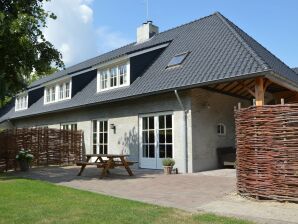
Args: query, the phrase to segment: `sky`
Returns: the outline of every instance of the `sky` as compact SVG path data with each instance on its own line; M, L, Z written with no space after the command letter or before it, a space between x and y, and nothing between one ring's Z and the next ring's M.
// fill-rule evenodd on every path
M67 67L93 57L135 41L137 27L147 20L147 0L52 0L44 5L45 9L53 12L58 16L57 20L48 20L48 26L44 31L45 37L63 54L63 60ZM211 14L218 11L250 35L284 62L291 67L298 67L298 0L248 0L244 1L238 0L148 0L148 18L163 31L192 21Z

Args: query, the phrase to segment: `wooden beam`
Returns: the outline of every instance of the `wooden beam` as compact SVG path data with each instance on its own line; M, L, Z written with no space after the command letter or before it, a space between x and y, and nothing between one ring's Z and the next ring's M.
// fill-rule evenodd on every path
M239 85L240 85L246 90L254 97L255 97L255 94L252 90L242 83L239 83Z
M265 93L264 84L264 79L262 77L258 77L257 79L256 77L255 88L255 92L256 106L263 106L264 104L264 97Z
M205 89L209 91L219 93L221 94L230 96L235 97L240 99L249 100L249 98L244 97L240 95L233 94L223 91L216 89L210 88L212 87L204 86L206 87L202 87L200 88Z
M271 80L267 79L266 80L264 84L264 92L267 90L268 86L272 83Z

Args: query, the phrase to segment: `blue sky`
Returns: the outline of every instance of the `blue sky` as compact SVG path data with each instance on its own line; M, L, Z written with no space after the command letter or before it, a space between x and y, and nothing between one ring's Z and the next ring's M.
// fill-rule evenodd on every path
M149 0L149 18L163 31L211 14L216 11L220 12L254 38L283 61L291 67L298 67L298 0L251 0L247 1L233 0ZM46 36L62 53L67 66L71 65L134 41L136 38L136 29L140 24L146 20L146 0L53 0L44 7L57 14L58 18L56 21L50 21L48 29L45 30Z

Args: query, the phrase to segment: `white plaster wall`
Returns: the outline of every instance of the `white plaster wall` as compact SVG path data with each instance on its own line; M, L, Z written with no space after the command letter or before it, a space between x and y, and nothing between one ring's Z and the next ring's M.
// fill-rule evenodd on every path
M69 111L65 112L55 113L18 120L14 121L14 126L19 127L47 126L50 128L60 128L60 124L72 122L77 123L79 129L84 131L84 142L86 153L92 153L92 120L97 119L108 119L109 124L114 124L116 127L116 132L109 128L109 153L121 153L122 151L131 155L130 160L139 161L139 115L163 112L169 111L174 113L173 121L174 133L174 158L179 171L184 172L185 162L185 145L183 141L184 129L182 126L184 117L184 113L179 104L174 93L174 92L156 96L144 97L135 100L106 104ZM188 122L191 121L191 106L190 91L184 91L186 92L179 93L182 99L184 106L188 111ZM191 134L188 135L189 156L189 167L192 167L191 150ZM188 126L189 133L191 133L191 124L189 122Z
M216 149L219 147L235 146L235 136L234 113L234 107L241 101L243 105L247 105L249 102L237 98L201 89L193 89L191 94L192 98L192 162L193 166L192 168L193 172L215 169L218 168L217 154ZM224 123L226 126L226 136L219 136L217 133L217 123Z

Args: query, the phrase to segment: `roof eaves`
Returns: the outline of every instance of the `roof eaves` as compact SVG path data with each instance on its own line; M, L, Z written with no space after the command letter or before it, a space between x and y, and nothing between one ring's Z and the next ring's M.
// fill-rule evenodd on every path
M272 71L271 71L269 75L266 75L266 79L267 78L272 81L284 87L293 91L294 91L298 92L298 85L294 82L287 78L276 73Z
M230 81L234 81L251 78L263 76L264 77L268 75L268 73L269 73L273 72L270 69L265 71L253 73L246 73L244 78L243 75L221 79L219 80L213 80L197 84L186 85L184 86L178 86L167 89L162 89L151 92L147 92L139 94L124 97L115 99L111 99L106 101L96 102L85 104L78 105L64 108L62 108L50 111L42 112L15 117L6 118L6 120L13 120L21 118L25 118L42 115L55 113L72 110L88 107L110 103L120 102L126 100L130 100L142 97L165 93L170 92L176 90L185 90L195 88L203 88L208 86L209 85L218 84Z

